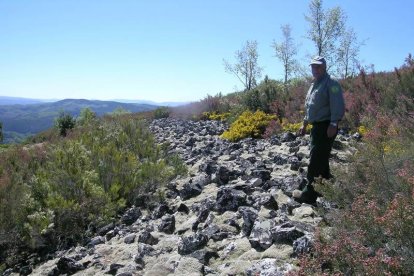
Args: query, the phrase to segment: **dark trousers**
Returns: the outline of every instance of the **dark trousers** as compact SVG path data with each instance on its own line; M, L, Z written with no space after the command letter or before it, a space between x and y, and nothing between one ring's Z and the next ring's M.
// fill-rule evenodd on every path
M335 139L336 135L329 139L327 135L327 131L330 121L314 123L311 132L310 158L307 175L308 183L311 184L314 180L314 178L320 176L323 178L328 179L331 177L329 163L329 159L333 143Z

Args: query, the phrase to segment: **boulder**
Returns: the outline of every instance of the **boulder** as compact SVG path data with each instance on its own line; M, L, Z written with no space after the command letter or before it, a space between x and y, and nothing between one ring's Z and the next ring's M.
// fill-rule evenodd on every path
M106 240L108 241L110 240L118 234L119 230L120 229L115 228L115 229L108 231L105 236Z
M136 236L136 234L132 233L128 235L124 238L124 243L129 244L134 243Z
M295 190L299 190L301 186L305 183L306 183L306 179L305 179L301 176L288 176L282 178L272 179L272 186L281 189L286 195L291 196L293 191Z
M305 235L297 239L293 242L293 246L294 256L298 256L302 254L309 253L312 249L314 244L314 240L312 236L310 235Z
M142 214L139 208L137 207L133 207L129 209L122 215L121 220L121 222L127 225L130 225L134 223Z
M265 250L270 247L273 243L273 238L271 233L271 229L275 226L273 221L271 220L262 220L262 221L258 219L259 220L256 220L251 231L251 233L249 237L249 241L252 247L259 251L261 251Z
M174 232L175 228L175 219L174 215L166 215L162 218L161 223L158 228L159 231L162 232L169 234L171 234Z
M259 178L264 182L271 179L271 171L263 169L256 169L251 172L251 176Z
M142 256L140 257L148 256L152 256L156 255L156 252L154 248L150 245L149 245L142 243L138 243L137 256Z
M180 196L182 200L186 200L193 197L200 195L202 191L203 187L200 183L194 183L190 181L183 186L182 190L179 191Z
M284 165L288 163L288 156L284 156L284 155L279 154L275 156L274 155L273 162L276 165Z
M256 193L255 195L254 193L248 201L254 208L259 209L263 206L264 207L270 210L278 210L278 205L274 197L269 193Z
M115 228L115 224L113 223L109 223L111 224L108 224L102 227L97 230L97 234L100 236L105 236L107 233Z
M83 266L83 265L71 258L65 257L61 257L57 263L57 267L58 269L60 274L69 274L69 275L73 274L77 272L85 269Z
M227 168L223 166L220 166L217 171L215 181L220 185L224 185L228 183L230 179L230 170Z
M146 230L145 230L139 235L138 240L138 242L150 245L154 245L158 243L158 239L152 235L150 231Z
M237 211L238 207L242 206L246 204L246 194L242 191L237 190L230 188L222 188L217 192L216 205L216 210L221 213L223 213L226 211Z
M110 266L109 271L108 271L104 274L107 274L116 275L118 270L119 269L123 267L124 267L124 265L116 263L112 263Z
M251 207L240 207L238 211L241 215L243 219L242 230L242 231L245 236L249 236L253 227L254 223L256 220L258 216L258 211Z
M300 167L301 169L302 163L299 159L299 158L295 156L291 156L288 158L288 162L290 165L290 169L294 171L299 171Z
M210 210L206 208L202 208L199 213L195 222L193 223L192 228L193 231L196 231L199 224L204 222L207 218L210 212Z
M88 244L88 246L92 247L97 245L105 243L105 238L101 236L97 236L97 237L92 238Z
M283 224L275 227L271 229L271 235L272 233L273 241L276 243L282 243L291 244L297 239L303 236L305 234L297 228L291 223L287 222Z
M172 214L173 213L172 211L166 203L160 203L155 209L152 214L152 218L155 219L161 218L163 216L168 213L168 214Z
M188 255L196 259L201 263L204 265L208 265L210 261L211 258L219 258L219 256L217 252L210 250L204 249L200 249L202 250L197 250Z
M178 253L181 255L186 255L191 253L197 250L201 249L206 245L208 241L208 237L204 234L200 233L195 233L197 234L189 235L191 236L182 237L179 243L178 248Z
M206 173L206 174L210 175L216 172L217 168L217 164L213 161L208 161L204 163L202 163L199 167L199 171L202 172Z
M200 232L202 233L202 234L208 237L208 239L211 239L215 241L219 241L224 239L228 237L230 234L230 232L222 229L221 227L216 224L210 224Z
M178 206L177 211L178 212L179 212L187 214L191 211L190 210L188 206L182 203Z
M286 133L283 133L280 139L281 142L291 142L295 140L296 139L296 135L292 134L294 133L288 132L284 132Z

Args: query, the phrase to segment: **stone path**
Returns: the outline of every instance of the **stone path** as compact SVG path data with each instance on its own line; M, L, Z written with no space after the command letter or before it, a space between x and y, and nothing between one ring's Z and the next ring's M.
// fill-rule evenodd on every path
M189 167L189 175L170 182L164 189L167 201L151 211L135 207L128 210L119 222L102 227L88 245L60 252L56 258L40 265L33 269L32 275L60 275L64 274L87 275L155 275L283 275L295 267L297 255L311 249L315 228L322 220L314 206L296 203L290 196L303 182L308 160L308 138L298 138L289 133L264 140L247 139L233 144L218 137L227 127L216 121L196 122L172 119L160 119L153 122L150 127L159 143L168 143L171 151L177 153ZM351 138L340 135L333 151L333 166L342 165L352 152L346 145Z

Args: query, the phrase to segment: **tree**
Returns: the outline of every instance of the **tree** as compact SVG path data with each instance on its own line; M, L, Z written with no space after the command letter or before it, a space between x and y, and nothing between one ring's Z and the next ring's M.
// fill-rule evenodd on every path
M310 28L308 32L307 38L314 42L316 49L317 55L324 56L327 61L329 67L335 64L336 51L337 47L337 41L339 41L345 29L345 24L346 18L342 9L338 7L325 11L322 6L322 0L312 0L309 5L309 16L305 15L305 19L310 23Z
M77 122L81 125L86 125L91 123L95 121L97 117L96 113L92 111L92 109L88 107L89 108L83 108L80 113L79 117L77 118Z
M258 64L257 41L246 41L246 43L240 51L235 52L236 63L231 65L228 61L224 60L225 71L236 76L243 84L247 92L257 86L257 81L261 76L262 68Z
M287 90L287 86L290 76L295 72L298 63L295 57L297 54L297 46L294 41L291 35L291 28L288 24L286 25L282 25L281 28L283 36L283 41L280 43L273 42L272 47L274 48L276 57L283 63L284 71L284 81L285 91Z
M132 113L130 111L125 109L121 106L120 106L116 108L113 112L109 113L109 115L114 117L121 116Z
M4 142L3 141L3 129L2 122L0 122L0 143Z
M358 42L356 34L352 28L347 29L341 37L338 50L337 48L337 67L338 75L342 77L342 78L346 78L351 75L354 74L359 64L358 55L359 55L360 47L365 43L361 42Z
M68 131L69 130L74 128L75 126L76 120L68 113L62 111L59 115L55 120L55 127L58 129L61 136L66 136Z

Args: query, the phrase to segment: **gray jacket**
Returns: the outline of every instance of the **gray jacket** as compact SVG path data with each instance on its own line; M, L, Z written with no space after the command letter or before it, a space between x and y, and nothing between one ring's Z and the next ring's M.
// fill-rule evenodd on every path
M328 121L336 123L341 120L345 112L345 108L343 96L342 89L339 83L331 78L327 73L320 80L313 82L309 89L306 97L305 106L305 116L304 121L311 123L317 122Z

